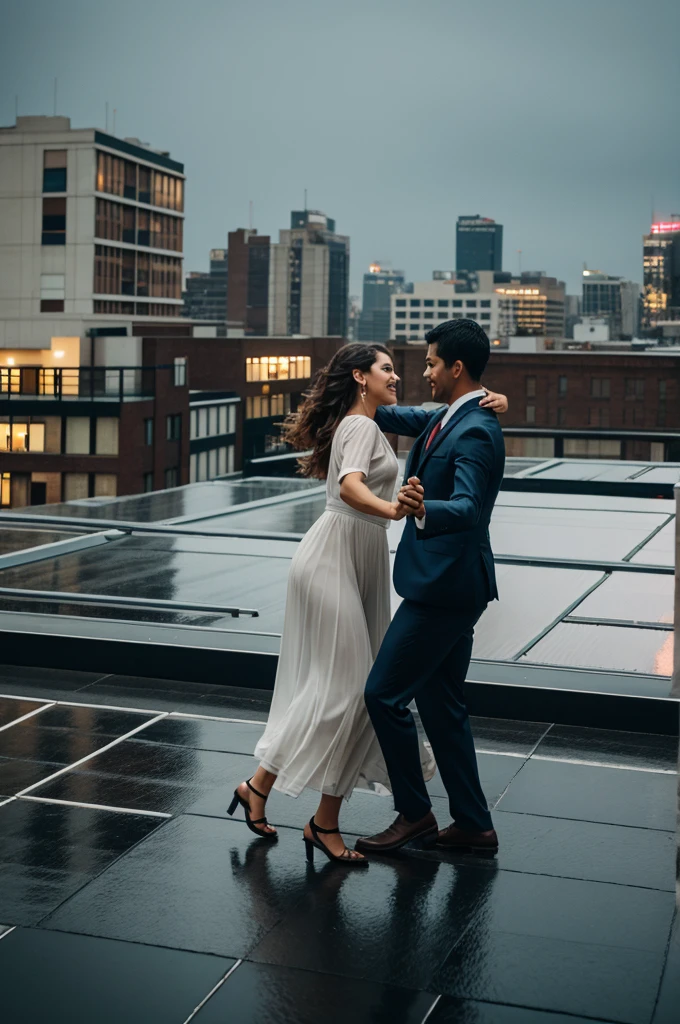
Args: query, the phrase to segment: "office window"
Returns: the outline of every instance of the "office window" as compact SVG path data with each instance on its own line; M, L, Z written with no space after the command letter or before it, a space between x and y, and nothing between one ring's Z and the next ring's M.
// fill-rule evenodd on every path
M177 467L166 468L164 475L164 483L166 489L177 487L179 480L179 472Z
M153 472L148 472L143 474L143 491L146 493L153 491Z
M67 502L70 501L83 499L89 497L89 474L85 473L67 473L63 473L63 500Z
M217 433L221 435L228 433L228 406L224 405L218 407L218 424Z
M407 301L404 299L397 299L396 302L396 307L404 307L407 305Z
M410 317L413 321L413 319L417 320L420 319L420 312L418 311L413 311L410 313Z
M178 441L181 439L182 425L182 415L181 414L172 414L166 416L166 439L172 441Z
M408 337L404 334L396 334L395 336L395 340L398 341L406 341Z
M65 288L65 275L61 274L41 274L40 297L40 312L64 312Z
M567 393L568 380L566 375L560 375L558 379L558 396L562 398L566 397Z
M246 381L304 379L311 377L311 356L263 356L246 358Z
M476 312L472 311L466 311L466 318L472 320L477 321L477 317L478 315Z
M565 407L558 407L557 412L557 426L565 426L567 421L567 413Z
M438 308L442 309L448 309L449 305L449 301L447 300L438 300L437 304Z
M611 392L609 378L595 378L591 378L591 397L596 398L604 398L609 399Z
M228 407L228 433L232 434L236 432L236 411L237 413L236 405L232 403ZM290 411L290 405L289 403L288 411Z
M644 399L644 379L638 378L625 378L625 395L626 399L640 400Z
M526 405L525 417L527 424L534 424L536 421L536 407L533 405Z
M475 300L466 300L466 309L476 309L477 307L477 301Z
M480 319L483 321L490 321L491 317L491 314L489 313L482 312L480 315Z
M221 447L218 451L218 468L217 466L218 475L223 475L228 472L227 467L227 447Z
M397 311L395 315L397 319L405 319L406 317L406 312L404 311Z
M153 418L146 418L144 421L144 444L148 446L153 445L154 433L153 429L154 427L154 423Z
M426 308L430 308L434 307L434 300L427 300L427 299L423 301L423 306Z
M483 309L487 309L491 307L491 301L489 300L481 300L480 303L480 307Z
M42 205L42 232L41 241L42 245L66 245L66 198L43 198Z
M425 312L423 315L425 320L433 320L434 316L434 312Z
M529 376L525 378L525 393L528 398L536 398L536 380L537 380L535 376Z
M461 300L453 300L452 303L453 308L462 308L463 306L463 301Z
M198 426L197 437L206 437L208 433L208 423L207 408L203 407L198 410Z
M421 305L421 300L419 299L411 299L410 302L410 306L413 307L420 307Z
M90 421L89 417L66 417L66 445L65 450L67 454L90 454Z
M207 451L203 451L198 454L197 473L197 480L200 482L207 480Z
M43 160L43 192L67 192L67 150L45 150Z
M94 477L94 496L104 496L115 497L117 493L117 474L108 474L96 473Z
M96 422L96 454L101 455L118 455L119 445L119 420L114 417L97 417Z

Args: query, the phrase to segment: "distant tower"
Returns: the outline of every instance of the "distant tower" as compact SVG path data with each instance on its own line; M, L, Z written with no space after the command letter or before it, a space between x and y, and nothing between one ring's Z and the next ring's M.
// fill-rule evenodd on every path
M456 226L456 271L479 271L488 270L497 272L502 270L502 247L503 227L492 219L469 215L459 217Z

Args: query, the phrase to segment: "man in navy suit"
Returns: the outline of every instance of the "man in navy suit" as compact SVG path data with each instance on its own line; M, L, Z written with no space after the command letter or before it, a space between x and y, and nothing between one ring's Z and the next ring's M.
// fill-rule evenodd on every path
M475 320L456 320L441 324L427 335L428 347L425 372L435 401L446 405L433 413L420 408L379 407L375 420L384 431L417 438L410 455L400 499L410 507L394 565L394 586L403 600L390 625L366 685L365 701L387 764L398 817L385 832L356 841L361 852L391 852L414 840L455 849L496 852L498 841L480 783L464 688L472 650L474 626L489 602L498 597L488 526L503 476L505 456L503 436L495 414L479 404L485 393L479 383L489 357L489 339ZM422 773L416 724L407 705L414 699L448 795L453 824L439 832Z

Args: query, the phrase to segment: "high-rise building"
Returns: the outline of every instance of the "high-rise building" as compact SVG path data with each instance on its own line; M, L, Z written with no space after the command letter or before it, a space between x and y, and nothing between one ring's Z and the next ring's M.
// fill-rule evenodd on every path
M564 283L546 275L541 271L528 271L515 276L508 272L494 273L494 289L500 300L499 316L500 320L499 330L502 337L523 336L533 336L564 337L565 327L565 307L566 291Z
M456 228L456 271L494 271L498 272L502 270L502 249L503 227L490 218L485 218L478 215L467 215L458 218Z
M298 335L347 337L349 281L349 238L335 233L335 222L320 211L305 210L291 212L291 229L280 231L279 242L271 246L269 282L269 334L279 336Z
M674 214L669 221L652 223L649 235L644 236L643 247L643 308L642 312L643 326L648 330L653 330L664 322L680 320L680 215Z
M228 240L229 279L227 293L227 318L230 324L242 324L246 336L265 336L268 332L269 278L270 264L270 236L259 236L256 230L239 229L229 233Z
M190 272L186 279L183 297L184 302L183 315L189 319L217 321L226 325L227 315L227 292L228 268L227 249L212 249L210 253L210 272Z
M473 319L479 323L492 341L498 337L500 298L494 289L493 274L489 271L459 278L450 272L435 271L431 282L415 282L407 293L394 293L391 298L391 339L400 342L417 343L423 341L427 332L440 323L453 319Z
M120 139L95 129L73 129L68 117L19 117L14 125L0 130L0 346L42 350L50 348L50 337L81 336L108 317L173 317L181 315L184 189L183 165L136 139Z
M583 316L604 319L608 322L611 339L631 339L637 334L640 286L632 282L594 270L584 268L582 282L582 298L581 311Z
M363 278L363 296L362 311L359 319L358 336L359 341L379 343L389 340L391 336L390 325L390 302L392 294L403 293L405 285L405 277L403 271L382 268L379 263L373 263Z

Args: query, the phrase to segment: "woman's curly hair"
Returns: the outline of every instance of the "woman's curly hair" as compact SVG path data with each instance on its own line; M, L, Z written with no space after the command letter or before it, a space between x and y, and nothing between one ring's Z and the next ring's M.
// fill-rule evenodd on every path
M338 350L328 364L317 372L297 411L288 416L282 426L281 438L299 452L312 448L311 453L299 459L299 472L306 477L325 479L328 472L332 441L336 429L356 400L358 385L352 373L356 369L368 373L381 352L391 357L388 348L377 344L350 343Z

